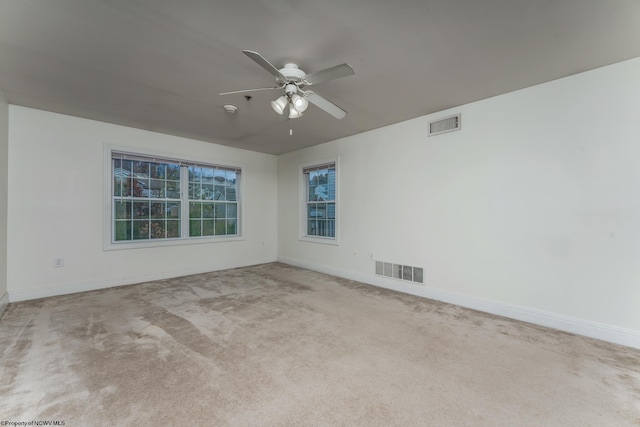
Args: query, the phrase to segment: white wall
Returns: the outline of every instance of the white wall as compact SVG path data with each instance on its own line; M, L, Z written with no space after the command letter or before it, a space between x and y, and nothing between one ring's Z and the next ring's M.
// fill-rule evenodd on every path
M279 257L282 261L412 293L418 294L633 346L640 347L640 143L640 58L581 74L280 156L279 161ZM340 160L340 246L321 245L298 240L299 164L337 156ZM425 287L374 276L374 263L368 259L370 252L379 260L424 267ZM462 112L462 130L427 138L428 121Z
M8 278L8 293L11 301L139 282L154 279L274 261L277 256L277 201L277 157L270 155L231 148L224 146L10 105L9 110ZM245 223L243 227L244 240L238 241L123 250L103 250L104 204L104 143L146 150L156 150L179 158L243 165ZM53 268L53 257L64 257L64 268Z
M8 104L2 91L0 91L0 317L8 304L7 283L7 188L8 166Z

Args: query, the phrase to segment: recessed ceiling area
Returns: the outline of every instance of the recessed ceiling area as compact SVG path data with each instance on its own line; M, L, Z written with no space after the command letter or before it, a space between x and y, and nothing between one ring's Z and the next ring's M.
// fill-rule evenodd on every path
M505 0L400 0L396 2L283 0L228 2L129 0L5 0L0 3L0 87L8 103L274 154L284 153L640 56L640 2L633 0L569 0L547 1ZM241 52L245 49L257 51L278 68L293 62L308 73L346 62L354 68L355 75L313 86L319 94L349 112L341 121L311 105L298 120L276 114L269 104L282 93L267 91L221 96L220 92L273 85L273 78ZM225 104L238 107L233 115L224 110Z

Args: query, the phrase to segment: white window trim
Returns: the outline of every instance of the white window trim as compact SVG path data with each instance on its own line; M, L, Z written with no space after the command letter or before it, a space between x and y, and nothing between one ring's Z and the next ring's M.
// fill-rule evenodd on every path
M142 148L117 145L105 142L103 155L104 197L103 222L104 226L103 245L103 250L121 250L173 246L241 241L245 240L244 233L245 216L244 211L245 169L244 165L218 158L210 159L200 157L196 158L179 154L163 152L158 150L150 150ZM112 187L113 183L112 168L112 152L123 152L135 154L142 156L181 160L187 162L217 164L241 169L240 180L238 191L238 234L233 236L215 236L193 237L183 236L179 238L135 241L113 242L113 206ZM188 206L182 206L181 218L185 217L185 209L188 216ZM185 182L181 179L182 191L185 191Z
M340 191L339 189L341 184L340 175L339 157L333 157L305 163L299 165L299 241L339 246L340 244L340 212L341 208L340 197ZM335 237L309 236L306 234L307 228L307 206L306 181L303 169L331 163L335 164L336 177L335 200L336 207L335 230Z

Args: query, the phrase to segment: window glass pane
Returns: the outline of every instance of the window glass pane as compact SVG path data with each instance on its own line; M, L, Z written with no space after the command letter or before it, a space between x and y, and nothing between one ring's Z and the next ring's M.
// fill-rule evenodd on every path
M317 185L314 190L315 200L326 201L324 200L329 200L328 184L328 180L327 176L328 170L324 169L319 171L318 172L318 181Z
M197 167L193 167L191 166L187 169L189 169L189 181L191 182L200 183L201 181L201 168Z
M117 201L113 204L115 204L115 219L130 219L131 217L131 201Z
M234 171L226 171L226 177L227 185L235 185L237 178L237 173Z
M324 186L328 185L327 184L327 179L328 169L322 169L318 171L318 184Z
M310 219L314 219L316 218L317 206L316 208L317 204L315 203L308 203L307 206L307 218Z
M150 226L150 237L153 239L160 238L164 238L166 237L165 228L165 221L161 221L155 220L156 221L151 221Z
M166 167L166 177L168 180L172 180L176 181L180 179L180 166L176 164L167 164Z
M149 221L139 221L133 220L133 240L140 239L149 239Z
M201 220L190 220L189 223L189 236L195 237L196 236L201 236Z
M113 159L113 196L122 196L122 189L123 183L127 177L122 175L121 168L121 160L117 159Z
M215 235L225 235L226 233L226 220L222 219L223 220L216 219L215 222Z
M134 161L133 164L133 172L136 177L144 178L148 178L149 176L149 162L143 161Z
M200 184L189 183L189 199L192 200L199 200L200 198Z
M189 218L202 218L202 203L195 202L191 202L189 205Z
M205 203L203 204L202 205L202 217L205 218L214 218L214 204L212 203Z
M316 190L317 186L309 186L308 191L308 201L317 201L318 199L316 194Z
M224 186L219 185L215 185L214 192L214 200L226 200L226 191Z
M319 185L314 188L315 195L315 200L320 201L325 201L329 199L328 193L326 185Z
M318 234L316 232L317 228L317 221L313 220L308 220L307 229L307 234L311 236L314 236Z
M210 236L214 235L214 220L203 220L202 223L202 235L205 236Z
M226 172L225 170L217 169L218 168L214 169L214 183L220 185L224 185L226 180Z
M325 203L312 203L314 204L309 204L309 212L308 214L309 218L321 219L325 219L327 216L327 204Z
M113 181L113 195L116 196L122 196L122 179L116 178L114 178Z
M151 218L160 219L165 218L165 208L166 204L163 202L151 202L150 209L150 214Z
M144 179L136 177L134 177L131 182L132 188L132 195L135 197L148 197L148 188L149 186L148 179Z
M168 201L166 210L167 216L167 218L180 218L180 206L181 206L180 202L169 202Z
M317 170L313 170L308 173L309 186L316 185L320 182L318 182L319 179Z
M215 203L215 218L226 218L226 203Z
M214 195L213 186L212 184L202 184L201 191L201 199L206 200L212 200L214 199Z
M150 181L149 193L149 197L156 198L164 198L165 196L165 181L162 180L152 179Z
M214 169L212 168L202 168L202 182L205 184L213 184Z
M179 230L180 222L175 220L168 220L166 223L167 238L176 238L180 237L180 232Z
M230 218L237 219L237 204L235 203L228 203L227 206L227 218Z
M319 220L321 219L317 220L317 226L316 235L321 236L327 236L327 224L326 220Z
M178 181L167 181L166 184L166 197L168 198L175 199L179 199L180 197L180 182Z
M122 186L121 193L120 195L124 197L129 197L133 195L133 182L132 178L123 178L122 181Z
M151 162L150 176L151 178L156 179L160 179L164 180L166 176L166 164L152 163Z
M124 176L131 177L133 173L133 161L129 160L121 160L121 164L122 172Z
M113 185L113 196L119 196L123 197L130 196L131 187L131 183L130 178L119 176L114 176Z
M225 188L226 192L226 200L231 201L236 201L236 191L235 187L231 187L229 186Z
M149 218L149 202L147 201L143 202L135 201L133 204L133 217L136 219L145 219Z
M335 220L327 220L327 232L326 237L335 237Z
M331 169L328 171L327 188L328 200L335 200L335 192L336 178L335 169Z
M228 219L227 222L227 234L232 235L237 234L237 223L235 219Z
M131 240L131 221L115 221L115 233L114 240L116 241Z
M326 212L328 220L329 219L335 219L335 203L330 203L326 204L327 208Z

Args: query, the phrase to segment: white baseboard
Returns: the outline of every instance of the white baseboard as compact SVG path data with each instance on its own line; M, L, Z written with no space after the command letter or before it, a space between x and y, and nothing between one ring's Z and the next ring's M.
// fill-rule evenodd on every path
M30 289L15 291L9 291L8 296L8 301L14 302L63 295L141 283L157 280L161 280L228 269L275 262L276 258L265 258L253 262L233 263L225 263L206 265L194 268L169 270L159 271L131 276L121 276L111 277L93 281L85 281L74 283L60 283L47 286Z
M286 257L278 257L279 262L376 286L444 302L534 324L626 346L640 349L640 331L633 330L586 320L536 309L458 294L428 287L374 275L370 275L318 264L310 263Z
M1 318L9 303L9 294L6 292L5 292L0 299L0 318Z

